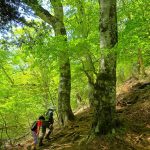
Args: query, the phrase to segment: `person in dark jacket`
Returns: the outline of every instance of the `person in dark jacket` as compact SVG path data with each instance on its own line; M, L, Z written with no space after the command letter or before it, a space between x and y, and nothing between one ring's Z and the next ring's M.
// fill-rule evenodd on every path
M53 117L53 113L55 109L50 108L50 110L49 108L47 112L46 113L46 122L45 120L46 125L45 123L46 129L48 129L48 133L46 134L45 139L51 140L50 139L50 134L52 133L53 129L53 125L54 121Z

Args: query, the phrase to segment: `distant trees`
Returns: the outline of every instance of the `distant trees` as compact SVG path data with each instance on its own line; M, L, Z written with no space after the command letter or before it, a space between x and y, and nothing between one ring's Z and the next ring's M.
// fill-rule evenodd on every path
M146 77L147 66L150 64L148 52L149 52L149 37L148 39L149 32L147 27L149 26L148 23L147 19L149 15L148 12L149 11L147 6L149 1L145 1L139 0L138 1L134 0L132 1L124 0L122 1L118 1L118 21L119 41L117 51L118 51L117 72L118 77L118 82L127 80L128 78L132 76L138 78L142 78ZM124 76L122 79L122 74L124 71ZM120 79L121 76L121 80Z

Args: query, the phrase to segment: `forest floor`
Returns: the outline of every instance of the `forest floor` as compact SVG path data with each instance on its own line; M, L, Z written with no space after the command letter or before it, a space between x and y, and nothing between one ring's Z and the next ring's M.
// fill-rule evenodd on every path
M67 127L61 128L55 124L53 133L50 141L44 141L44 146L37 149L42 150L150 150L150 82L142 81L139 82L138 80L132 78L127 81L121 86L117 90L117 102L116 107L117 115L121 123L122 123L120 127L115 130L115 133L95 138L91 141L87 141L88 136L90 132L92 121L92 116L93 112L87 107L80 109L76 114L76 118L73 123L69 123ZM30 144L32 140L28 140L26 143L19 146L13 149L25 150Z

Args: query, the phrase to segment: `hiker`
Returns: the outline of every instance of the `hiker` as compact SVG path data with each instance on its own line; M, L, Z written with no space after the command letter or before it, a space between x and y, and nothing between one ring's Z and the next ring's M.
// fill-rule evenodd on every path
M36 147L38 143L38 140L41 128L43 123L45 119L45 117L44 116L40 116L37 121L34 122L31 128L31 130L34 141L32 144L33 148L33 150L36 150Z
M53 125L54 121L53 117L53 113L55 109L54 108L50 108L50 110L49 108L46 114L46 118L45 125L48 130L49 130L45 137L45 139L51 140L50 139L50 134L52 133L53 129Z
M39 137L39 146L43 146L44 144L43 145L43 140L45 136L46 132L46 121L45 119L42 123L42 127Z

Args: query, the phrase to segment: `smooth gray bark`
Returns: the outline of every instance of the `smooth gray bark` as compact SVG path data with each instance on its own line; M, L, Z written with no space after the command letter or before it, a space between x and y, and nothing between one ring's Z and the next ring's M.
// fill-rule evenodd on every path
M99 134L97 135L103 134L107 134L105 133L111 132L114 127L115 108L116 94L116 55L112 48L114 47L117 42L117 25L116 4L116 0L100 0L100 49L101 53L100 64L99 68L100 68L99 72L98 72L96 81L95 86L95 91L94 98L95 96L94 107L94 119L92 127L94 135L95 134Z

